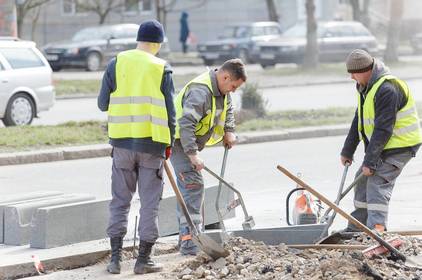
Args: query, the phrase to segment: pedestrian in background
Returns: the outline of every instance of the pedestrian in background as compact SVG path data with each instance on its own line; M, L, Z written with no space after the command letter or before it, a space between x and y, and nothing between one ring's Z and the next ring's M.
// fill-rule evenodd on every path
M366 176L355 187L354 203L355 209L351 214L358 220L372 229L383 233L387 228L387 223L389 204L395 182L404 167L417 152L422 142L422 137L419 120L414 99L410 90L405 82L390 74L389 69L380 61L374 58L365 51L358 49L351 52L346 61L347 71L351 74L351 78L356 81L358 105L353 121L341 153L341 164L352 163L354 153L360 141L364 142L365 155L362 165L356 176L362 173ZM345 231L358 231L354 225L349 224Z
M189 212L197 228L201 229L201 210L204 197L204 184L201 170L205 164L198 154L205 146L214 145L222 140L224 145L230 148L234 145L236 138L234 132L235 124L233 107L230 95L247 80L245 66L239 58L226 61L219 69L209 70L188 82L178 95L175 102L177 123L176 130L176 138L171 159L177 178L177 183L185 201ZM182 255L195 255L198 250L197 246L193 243L190 229L185 218L178 209L180 251Z
M107 268L110 273L116 274L120 273L120 263L123 238L127 232L128 215L132 198L138 186L138 190L141 206L139 213L140 217L138 231L140 240L139 245L139 252L134 269L134 274L141 274L162 271L162 266L153 262L150 257L151 250L158 237L158 209L163 190L163 161L169 157L174 139L175 125L175 110L173 100L174 90L170 66L163 60L156 57L164 38L164 31L162 25L156 20L142 22L139 28L137 36L137 45L136 49L121 52L115 58L110 61L104 74L101 90L98 99L98 107L103 111L108 111L108 131L110 143L113 147L112 154L113 159L111 184L112 198L109 209L110 213L109 224L107 231L111 245L111 261Z
M188 22L188 13L184 11L183 11L181 15L180 22L180 37L179 39L182 44L182 49L183 53L187 53L188 47L187 42L190 32Z

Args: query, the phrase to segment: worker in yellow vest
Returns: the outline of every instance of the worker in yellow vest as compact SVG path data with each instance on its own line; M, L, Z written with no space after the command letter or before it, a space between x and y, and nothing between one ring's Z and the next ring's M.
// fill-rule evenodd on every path
M230 94L243 84L247 80L245 67L240 59L233 59L225 62L220 68L207 71L187 83L177 96L175 102L177 124L175 142L172 155L170 159L176 173L177 183L187 205L188 210L197 228L201 229L201 210L204 197L204 185L201 170L204 166L204 162L199 156L199 152L206 146L217 144L222 140L224 145L230 148L234 145L236 138L234 132L235 124L233 107ZM195 255L198 249L192 241L190 230L185 217L178 212L180 246L179 248L182 255Z
M112 148L112 198L109 209L110 215L107 233L110 238L111 248L111 261L107 268L108 272L115 274L120 273L120 263L123 238L127 231L128 215L132 198L138 186L138 192L141 204L138 231L140 240L138 257L134 269L134 274L141 274L161 271L163 267L150 259L151 250L158 236L158 209L163 190L163 163L170 155L175 133L175 109L173 99L174 90L170 65L156 56L164 39L164 31L162 25L156 20L142 22L139 28L137 36L137 45L136 49L121 52L115 58L110 61L104 74L101 90L98 99L98 107L108 113L108 132Z
M379 232L385 231L387 227L388 209L394 185L403 168L416 153L422 142L421 128L413 96L409 88L405 82L391 75L388 68L380 61L374 58L364 50L356 49L350 53L346 61L347 70L351 74L351 78L356 81L358 104L355 116L341 152L341 164L352 163L354 153L360 141L364 142L365 154L363 162L356 176L361 173L365 175L355 188L354 204L355 209L351 214L362 223ZM358 231L354 225L349 224L345 231Z

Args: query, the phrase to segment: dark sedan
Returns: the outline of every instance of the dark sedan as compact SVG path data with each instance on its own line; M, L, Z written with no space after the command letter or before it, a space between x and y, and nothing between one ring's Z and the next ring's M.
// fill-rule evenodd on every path
M332 21L328 22L318 22L317 39L319 55L319 60L323 62L344 61L351 50L359 48L363 49L374 55L378 54L378 46L376 38L372 35L368 29L358 22L348 21ZM306 24L299 24L285 31L281 37L270 41L257 44L255 51L257 55L256 60L260 63L263 68L273 66L278 63L291 63L302 64L305 55L306 43Z
M97 71L108 62L111 58L116 56L120 52L126 50L135 48L137 44L136 38L139 25L135 24L118 24L115 25L92 27L82 29L75 34L70 41L52 43L44 46L43 51L49 63L54 71L58 71L64 68L84 68L89 71ZM165 41L160 52L161 55L168 55L169 51L168 49L167 38Z
M222 61L236 57L240 58L245 62L253 62L252 56L253 58L252 50L257 42L266 41L280 36L281 32L279 24L275 22L252 22L254 23L235 24L224 27L224 34L220 36L218 40L206 42L202 44L198 44L198 51L200 56L206 65L211 65L218 61Z

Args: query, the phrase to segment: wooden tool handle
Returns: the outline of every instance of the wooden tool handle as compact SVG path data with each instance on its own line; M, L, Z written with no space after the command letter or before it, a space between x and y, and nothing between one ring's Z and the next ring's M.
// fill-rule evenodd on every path
M169 166L168 165L166 160L164 160L164 167L168 177L171 185L175 193L177 201L178 201L179 205L183 212L186 219L194 234L194 235L198 235L198 230L197 230L189 213L185 202L178 188L171 171Z
M406 257L395 248L388 243L379 236L373 232L366 226L356 219L344 211L335 204L301 180L295 176L286 169L279 165L276 167L283 173L294 181L299 185L304 188L322 201L329 206L336 212L341 215L364 232L377 241L383 246L385 247L392 253L404 261L406 260Z

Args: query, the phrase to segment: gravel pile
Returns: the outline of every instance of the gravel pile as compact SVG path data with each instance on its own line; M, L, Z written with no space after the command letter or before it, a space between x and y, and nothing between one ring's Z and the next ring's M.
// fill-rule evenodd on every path
M195 258L179 265L174 271L179 279L205 279L209 280L218 279L340 279L422 279L422 270L407 267L400 261L390 260L388 255L369 259L365 258L359 250L341 250L307 249L303 250L288 248L284 243L277 246L268 246L263 243L236 237L230 239L225 246L230 252L229 256L213 261L202 252ZM422 254L422 240L414 237L400 237L405 242L399 250L408 256ZM352 240L348 241L349 244L363 244L373 245L377 244L363 233Z

